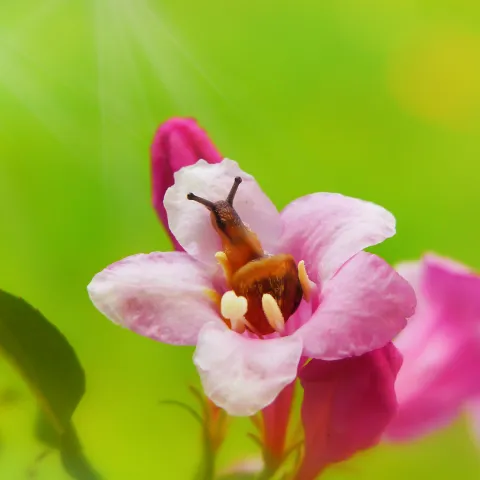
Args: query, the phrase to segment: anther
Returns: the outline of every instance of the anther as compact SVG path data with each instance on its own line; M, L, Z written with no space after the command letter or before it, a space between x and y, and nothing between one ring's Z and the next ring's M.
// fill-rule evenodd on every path
M242 181L242 178L237 176L234 180L234 183L227 197L226 201L232 206L233 206L233 201L239 186Z
M262 308L265 315L270 325L275 331L280 332L284 331L285 322L284 318L279 306L274 298L271 294L263 294L262 299Z
M231 269L231 267L226 254L222 251L220 251L215 253L215 257L222 269L225 277L228 283L230 282L231 274L232 274Z
M230 320L232 329L238 333L243 333L245 330L245 319L244 317L248 309L248 303L246 298L242 296L238 296L232 291L227 291L222 297L220 305L221 315L226 319Z
M309 278L306 270L305 263L302 259L298 264L298 276L303 292L303 296L307 303L310 299L312 289L315 285Z

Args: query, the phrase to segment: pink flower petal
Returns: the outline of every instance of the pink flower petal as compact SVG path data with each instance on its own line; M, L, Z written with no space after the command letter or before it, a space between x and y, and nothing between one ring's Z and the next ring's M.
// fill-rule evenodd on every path
M396 386L399 408L396 416L387 429L386 436L390 441L407 441L424 436L448 425L458 416L462 407L469 398L480 393L480 374L477 369L480 364L480 351L477 343L446 329L440 328L424 341L423 349L415 351L405 348L405 362L398 376ZM416 316L411 322L417 322ZM414 343L418 345L417 338Z
M263 439L262 437L263 448L266 453L266 463L273 471L280 465L284 458L286 447L288 429L290 420L295 388L295 384L293 381L283 389L272 403L262 410L263 424Z
M314 303L318 303L315 298L312 297L312 301L301 301L300 305L296 311L288 320L285 325L285 328L283 332L283 336L294 334L301 326L306 324L310 320L312 316L312 312L315 307ZM318 291L317 294L318 297Z
M475 274L462 265L452 261L431 254L424 257L424 290L429 302L444 310L448 310L450 315L458 317L458 321L464 321L468 323L474 323L473 328L478 325L478 320L480 317L480 275Z
M94 277L88 287L88 292L93 303L107 318L142 335L161 342L179 345L195 345L199 331L206 322L215 322L222 323L215 307L207 292L213 288L212 282L203 265L190 258L187 254L178 252L133 255L111 265Z
M200 332L196 351L194 357L194 362L197 367L205 393L212 401L232 415L237 416L250 416L273 402L281 390L295 380L302 347L300 337L288 337L266 340L248 338L216 324L208 324Z
M406 319L414 313L416 301L413 289L401 276L382 259L372 254L360 252L348 261L324 287L320 304L308 323L299 328L294 335L300 335L304 343L304 355L325 360L332 360L361 354L382 347L394 338L406 325Z
M404 363L396 381L396 388L399 405L398 413L386 432L386 438L395 441L405 441L425 435L449 424L459 413L462 407L468 399L480 394L480 373L478 369L480 362L480 278L474 275L464 267L451 261L430 255L417 264L399 265L399 271L405 276L414 277L418 302L417 311L395 342L404 357Z
M196 163L199 159L203 159L210 163L220 163L223 157L219 153L204 130L200 128L196 121L190 118L173 118L160 125L157 131L151 149L152 191L152 198L154 207L160 220L168 231L176 250L183 250L168 228L167 214L163 203L166 190L174 184L174 173L183 167Z
M420 262L412 261L404 262L397 264L395 268L400 275L409 282L416 292L419 290L423 275L423 271ZM417 299L419 305L420 303L420 299Z
M236 162L225 158L221 163L213 165L200 161L175 173L175 184L167 190L164 203L168 214L169 227L184 249L193 256L206 263L215 262L214 254L222 248L218 235L212 227L209 211L203 206L193 201L188 201L186 197L189 192L212 201L225 200L232 186L236 176L240 176L243 181L238 190L234 202L234 207L242 220L257 234L265 250L272 250L277 243L281 233L282 226L280 217L274 205L262 191L252 176L242 171Z
M391 343L382 348L358 357L329 362L314 359L301 370L300 377L304 392L304 398L302 406L302 418L305 434L305 456L296 480L312 480L329 464L339 462L347 459L357 452L370 448L377 444L385 428L395 413L397 404L394 389L394 381L401 364L401 356Z
M295 200L282 211L281 215L284 226L284 231L280 249L294 255L297 260L305 260L309 274L315 282L328 280L350 258L363 249L381 242L395 234L395 219L391 213L376 204L337 194L323 193L316 193Z
M418 349L423 350L426 339L428 339L435 329L435 318L431 313L430 305L426 301L423 289L424 271L423 265L419 262L405 262L398 264L395 268L400 275L408 281L416 293L417 303L414 315L410 319L406 328L402 330L396 338L394 342L397 348L405 355L414 350ZM422 321L418 322L414 320L419 317L422 317ZM408 359L404 363L404 370Z

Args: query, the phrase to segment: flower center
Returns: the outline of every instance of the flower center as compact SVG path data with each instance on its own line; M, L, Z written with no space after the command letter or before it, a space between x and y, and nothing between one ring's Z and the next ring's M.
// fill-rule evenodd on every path
M309 299L311 287L303 260L296 266L294 258L288 254L269 255L264 252L257 235L248 228L241 220L233 205L234 198L242 179L237 176L226 200L213 202L189 193L187 198L203 205L210 210L212 224L221 239L223 250L215 255L224 272L227 284L231 290L225 293L221 300L221 313L224 318L229 320L232 330L242 333L246 329L258 335L265 335L284 330L285 323L298 307L302 298Z

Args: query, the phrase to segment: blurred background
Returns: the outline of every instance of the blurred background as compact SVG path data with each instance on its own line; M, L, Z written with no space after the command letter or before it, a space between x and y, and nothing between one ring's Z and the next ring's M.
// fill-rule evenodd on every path
M157 125L171 116L195 116L208 131L222 152L255 176L280 209L299 195L317 191L339 192L377 202L396 214L399 234L377 250L391 262L417 258L428 249L480 268L479 234L480 126L480 3L473 0L247 0L240 1L150 0L1 0L0 15L0 287L27 299L63 332L74 347L87 373L87 393L73 418L89 459L107 480L192 478L201 451L197 424L184 411L158 404L162 398L193 403L186 385L198 383L191 359L192 349L164 346L114 326L92 307L85 289L93 275L111 262L135 253L171 248L150 204L149 146ZM470 437L467 419L460 419L453 427L412 445L380 447L330 470L327 479L478 479L480 471L480 452ZM43 449L31 433L36 403L14 370L1 359L0 374L0 479L23 480ZM249 420L238 420L223 451L221 465L257 451L247 436ZM67 480L56 453L39 463L34 477L40 480Z

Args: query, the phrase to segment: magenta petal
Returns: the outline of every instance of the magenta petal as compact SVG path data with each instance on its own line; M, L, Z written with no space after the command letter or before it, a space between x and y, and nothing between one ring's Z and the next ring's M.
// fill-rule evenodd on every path
M325 360L333 360L350 356L360 355L383 346L392 340L406 325L406 319L414 313L416 301L414 291L407 281L383 260L375 255L360 251L344 265L330 281L325 284L322 293L321 303L308 322L299 328L294 335L300 335L304 343L304 355Z
M296 379L298 365L302 349L301 339L291 336L266 340L254 339L243 336L217 324L208 324L201 330L196 351L194 357L194 361L200 376L205 393L215 404L224 409L231 415L238 416L250 416L272 403L279 393L288 385Z
M394 389L395 378L401 365L401 356L391 343L382 348L358 357L329 362L314 359L300 371L300 379L305 392L302 407L302 418L305 434L305 456L296 480L312 480L329 464L339 462L347 459L357 452L370 448L377 444L385 428L394 415L397 405Z
M459 321L464 321L471 324L474 329L478 326L480 315L480 276L470 271L462 265L447 259L430 254L425 256L423 260L424 266L424 273L423 286L425 294L429 302L446 311L451 315L457 317Z
M222 157L204 130L200 128L196 120L189 118L172 118L161 125L156 132L151 149L152 188L153 204L159 218L169 233L176 250L183 250L169 230L166 211L163 203L165 192L174 182L173 174L183 167L196 163L199 159L203 159L210 163L220 163Z
M88 292L92 301L99 311L112 321L130 329L141 335L161 342L179 345L195 345L199 331L208 321L222 323L216 308L209 294L213 288L212 281L204 266L191 258L185 253L177 252L157 253L139 254L124 259L111 265L96 275L88 286Z
M293 254L298 261L304 260L309 274L314 281L322 283L330 278L344 263L361 250L381 242L395 234L395 219L391 213L376 204L338 194L324 193L316 193L297 199L290 204L280 213L284 224L284 232L281 242L281 250Z
M295 388L295 382L292 382L283 389L273 402L262 410L263 424L263 436L262 441L265 452L265 459L267 466L274 470L281 463L284 458L287 439L288 428L290 420Z
M425 435L447 425L456 418L464 404L471 398L480 394L480 328L480 278L470 272L466 268L451 261L430 255L420 262L400 265L398 269L405 277L414 279L418 302L417 311L395 342L404 357L404 363L397 379L396 386L399 408L397 415L386 431L387 438L396 441L405 441Z
M442 329L434 333L431 338L425 341L423 351L413 357L406 351L404 366L399 374L396 385L399 408L396 416L388 427L386 437L392 441L407 441L424 436L448 425L458 416L462 408L469 399L476 395L480 395L480 374L478 370L480 363L480 353L478 345L464 338Z

